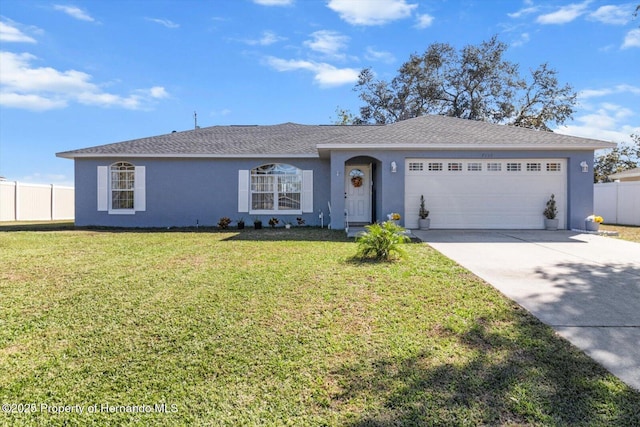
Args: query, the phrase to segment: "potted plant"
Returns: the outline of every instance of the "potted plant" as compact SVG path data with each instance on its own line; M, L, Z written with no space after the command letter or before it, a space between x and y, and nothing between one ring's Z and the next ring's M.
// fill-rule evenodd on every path
M387 215L388 219L388 221L390 221L396 224L397 224L400 219L401 219L401 215L398 213L394 213L396 212Z
M305 221L302 217L298 217L296 218L297 224L298 226L302 226L305 225Z
M598 231L600 225L603 221L603 217L595 215L592 214L585 219L585 229L588 231Z
M253 222L254 224L254 229L262 229L262 220L258 218L254 218Z
M420 200L419 215L419 228L422 230L428 230L430 227L430 219L428 218L429 212L426 208L425 205L425 200L423 195L422 194Z
M275 217L271 217L268 222L271 227L274 228L279 223L279 219Z
M241 218L237 220L237 228L240 230L245 228L245 225L244 218Z
M286 229L290 229L292 224L290 223L292 222L287 222L289 221L285 222L285 227Z
M558 230L558 224L559 220L556 218L557 214L557 210L555 197L553 193L550 198L546 203L546 207L543 212L545 218L544 222L546 230Z

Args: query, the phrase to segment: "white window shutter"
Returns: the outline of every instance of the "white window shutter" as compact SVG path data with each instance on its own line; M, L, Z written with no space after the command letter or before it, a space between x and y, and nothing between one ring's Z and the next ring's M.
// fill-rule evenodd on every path
M249 170L239 170L238 181L238 212L249 212Z
M109 168L106 166L97 166L97 211L108 211L108 203L109 197L108 192L108 188Z
M146 211L146 197L145 166L136 166L134 173L134 211Z
M313 212L313 170L304 170L302 174L302 212L306 213Z

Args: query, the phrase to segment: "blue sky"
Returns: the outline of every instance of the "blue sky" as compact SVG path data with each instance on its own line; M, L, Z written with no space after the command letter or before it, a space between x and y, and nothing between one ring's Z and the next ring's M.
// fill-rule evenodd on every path
M410 54L423 52L431 43L446 42L457 48L487 40L495 34L510 46L505 57L518 64L524 73L546 61L559 72L560 82L571 84L579 93L579 105L573 120L557 132L618 142L630 141L630 133L640 133L640 17L632 18L638 1L488 0L433 1L413 0L226 0L209 1L171 0L51 1L3 0L0 4L0 176L24 182L73 185L73 161L55 158L56 152L190 129L194 126L194 110L200 127L231 124L275 124L289 121L306 124L325 124L335 121L337 105L356 113L361 103L353 89L359 70L370 66L379 78L391 79Z

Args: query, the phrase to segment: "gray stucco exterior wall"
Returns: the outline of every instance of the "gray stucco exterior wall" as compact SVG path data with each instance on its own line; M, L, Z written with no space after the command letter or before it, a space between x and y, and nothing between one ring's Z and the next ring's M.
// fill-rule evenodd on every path
M89 159L75 158L76 204L76 226L148 227L170 227L215 226L221 217L226 216L235 221L243 217L248 226L252 223L254 216L246 212L238 212L238 171L251 169L269 163L286 163L303 170L313 170L313 193L314 212L294 215L277 214L259 216L265 224L272 215L282 220L295 222L296 217L303 217L307 225L319 225L319 212L323 211L326 219L328 212L327 203L330 193L329 160L296 158L242 159L164 158L114 158ZM146 210L132 214L121 215L97 210L97 168L124 161L137 166L145 166Z
M397 212L405 218L405 158L509 159L544 158L567 160L566 206L567 228L584 228L584 218L593 213L593 150L564 151L560 150L534 151L428 150L333 150L327 158L251 158L247 159L211 158L75 158L76 202L76 226L150 227L169 227L214 226L222 216L230 217L234 222L242 216L249 226L254 216L246 212L238 212L238 171L251 169L269 163L286 163L303 170L313 170L313 212L294 215L274 214L279 220L295 222L296 217L303 216L307 225L320 225L319 213L323 213L325 226L329 223L328 201L332 205L331 226L335 229L344 229L345 191L345 165L371 163L375 165L374 179L375 183L374 220L385 220L388 213ZM97 168L122 161L129 162L136 166L145 166L146 210L125 216L97 210ZM590 168L587 173L582 172L580 165L585 160ZM392 161L397 165L396 173L391 170ZM261 215L265 224L271 215ZM544 206L540 206L541 217Z

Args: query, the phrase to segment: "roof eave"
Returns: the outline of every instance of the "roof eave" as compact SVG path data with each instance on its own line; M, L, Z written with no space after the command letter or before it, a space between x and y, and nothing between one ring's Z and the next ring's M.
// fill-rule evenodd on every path
M640 168L624 171L609 175L609 178L614 179L636 178L640 177Z
M614 143L601 142L592 144L520 144L396 144L392 143L386 144L345 144L341 143L321 144L317 145L318 150L360 150L365 149L402 150L423 150L427 151L442 150L458 150L462 149L467 150L534 150L538 151L553 150L593 150L616 147Z
M64 152L60 153L56 153L56 157L71 159L82 158L115 158L119 157L134 158L223 158L228 159L255 158L318 158L319 154L272 154L251 153L245 154L213 154L191 153L106 153L73 153Z

